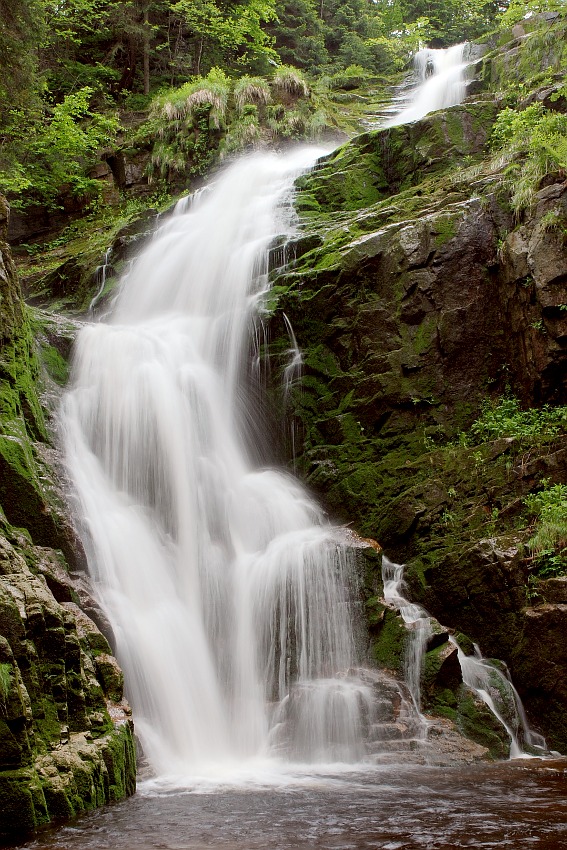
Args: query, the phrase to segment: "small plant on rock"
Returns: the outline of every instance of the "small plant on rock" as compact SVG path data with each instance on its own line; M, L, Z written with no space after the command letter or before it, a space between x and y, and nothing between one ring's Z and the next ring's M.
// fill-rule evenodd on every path
M275 89L296 97L307 97L309 94L309 88L302 74L298 69L291 66L281 65L274 73L272 84Z
M0 663L0 703L6 712L6 701L10 692L12 675L12 665L7 663Z
M537 493L530 494L525 498L524 503L536 520L534 533L527 544L535 559L539 576L546 576L560 574L567 572L567 485L559 483L548 487L548 481L543 481L544 489Z
M271 101L271 94L269 86L266 80L260 77L255 77L245 76L236 81L234 88L234 98L237 110L241 114L245 111L245 107L249 105L258 106L265 106Z

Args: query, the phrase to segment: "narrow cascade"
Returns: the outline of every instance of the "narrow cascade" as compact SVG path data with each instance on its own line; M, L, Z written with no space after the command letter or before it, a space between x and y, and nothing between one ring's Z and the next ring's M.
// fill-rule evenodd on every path
M500 669L495 663L482 657L479 648L475 645L475 655L466 656L453 637L449 640L456 648L464 682L489 708L510 737L510 758L525 758L534 755L540 756L548 754L545 740L542 736L530 729L521 700L504 667Z
M414 78L416 83L409 93L398 100L399 110L390 118L380 125L384 128L415 122L432 112L459 104L466 96L466 70L468 63L465 58L468 43L464 42L445 49L437 49L425 48L417 52L414 57Z
M421 714L421 680L424 656L428 639L432 633L430 617L422 607L410 602L402 595L404 566L393 563L383 555L382 562L382 574L384 590L384 601L391 607L398 610L409 632L409 638L406 643L404 665L405 680L409 690L415 710L419 715L421 721L423 735L427 729L427 722Z
M89 305L88 311L91 315L103 294L106 283L107 273L111 251L109 247L105 253L105 256L103 262L96 270L95 274L98 286L96 294L93 297Z
M249 354L268 285L268 250L275 236L293 232L292 181L324 151L305 149L280 156L268 152L244 158L224 171L210 190L178 208L159 230L122 283L113 315L106 323L86 325L77 340L71 389L64 398L62 415L68 461L75 486L90 570L112 625L144 751L156 773L174 775L208 773L255 758L319 761L360 759L373 689L358 673L352 619L353 569L350 543L326 522L320 509L289 475L261 467L262 439Z
M463 681L488 707L510 737L510 758L525 758L535 755L548 755L545 739L530 729L521 700L505 669L503 662L492 662L482 657L479 649L475 646L475 655L467 657L454 638L450 636L448 641L456 648ZM424 608L408 601L403 595L404 566L392 563L383 555L382 572L384 591L384 600L389 606L398 610L409 632L409 639L406 644L404 669L406 682L416 711L420 713L420 684L427 643L432 634L431 617ZM427 730L427 720L421 715L424 734Z

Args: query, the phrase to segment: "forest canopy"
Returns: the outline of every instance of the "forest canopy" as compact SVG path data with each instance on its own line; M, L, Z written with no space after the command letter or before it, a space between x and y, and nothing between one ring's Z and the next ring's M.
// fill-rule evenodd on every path
M89 193L88 171L101 147L110 145L120 125L119 116L146 110L168 91L214 75L217 68L229 80L270 75L279 66L292 66L316 78L348 71L390 76L403 70L419 45L443 46L479 37L496 26L503 12L513 24L529 10L539 11L544 0L511 0L508 10L496 0L0 0L0 188L22 205L32 200L49 205L57 202L57 185L65 184L77 195ZM564 6L564 0L546 0L546 9L552 4Z

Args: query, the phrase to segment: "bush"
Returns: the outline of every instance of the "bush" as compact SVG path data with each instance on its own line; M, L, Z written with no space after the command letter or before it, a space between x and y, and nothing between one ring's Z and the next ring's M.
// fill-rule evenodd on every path
M177 122L184 121L190 128L202 106L208 106L210 110L210 119L213 126L217 129L222 125L226 117L227 108L230 91L230 80L221 69L213 68L206 77L200 77L166 93L159 95L154 99L150 112L150 118L161 120L165 122Z
M507 166L505 172L505 181L511 190L513 210L517 213L530 206L542 179L546 174L555 171L565 171L567 167L567 115L547 109L540 103L535 103L520 111L508 108L499 113L493 129L491 143L492 148L500 154L503 164Z
M522 411L518 399L510 396L495 402L488 401L484 404L482 414L472 425L463 442L480 443L504 437L531 438L529 439L551 438L567 430L567 407L552 407L547 405L541 408L530 408Z
M299 97L307 97L309 94L309 88L302 74L298 69L291 66L281 65L274 73L272 80L272 84L275 90Z
M556 484L552 486L547 486L547 482L543 482L546 486L540 492L528 495L524 500L525 505L536 520L535 532L527 544L532 553L536 558L539 576L552 575L565 572L567 568L567 484Z
M105 115L91 111L89 105L93 92L92 88L86 87L74 93L67 95L61 103L53 107L43 120L28 122L24 114L16 110L11 114L12 132L12 144L6 159L13 157L15 161L7 162L0 174L0 183L5 191L17 197L11 202L19 208L40 201L52 208L56 207L59 194L64 185L69 186L73 194L80 197L96 197L100 190L100 183L88 177L88 169L95 163L97 150L112 142L118 129L118 118L113 115Z
M245 106L250 105L260 106L269 104L271 97L270 89L266 80L260 77L255 77L245 76L236 81L234 88L234 97L237 111L243 114Z

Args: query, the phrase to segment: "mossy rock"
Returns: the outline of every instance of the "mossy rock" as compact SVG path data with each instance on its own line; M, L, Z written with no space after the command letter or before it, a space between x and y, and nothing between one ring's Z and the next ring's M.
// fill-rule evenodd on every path
M504 728L497 720L486 704L472 693L464 684L459 691L456 712L456 720L457 728L467 737L487 748L494 759L503 759L509 757L510 749L510 739Z
M390 608L384 608L382 617L372 624L373 637L371 641L370 654L371 659L378 667L386 669L399 675L403 675L404 667L405 650L408 636L408 632L400 616Z
M26 769L13 771L0 771L0 811L2 815L0 819L0 840L13 840L31 835L40 826L46 822L47 804L35 771Z

